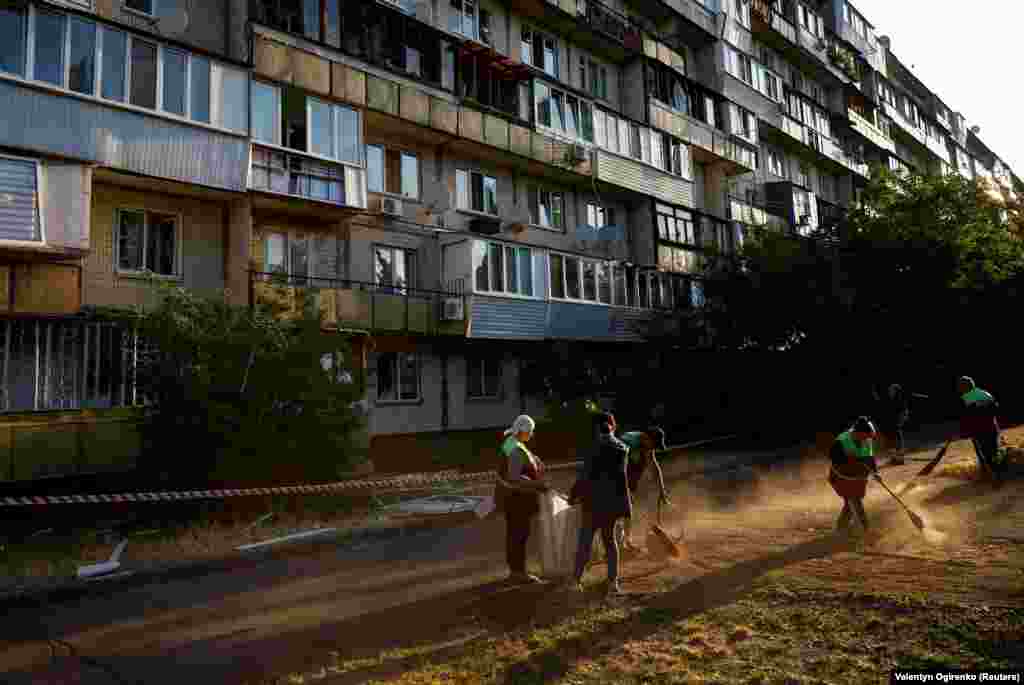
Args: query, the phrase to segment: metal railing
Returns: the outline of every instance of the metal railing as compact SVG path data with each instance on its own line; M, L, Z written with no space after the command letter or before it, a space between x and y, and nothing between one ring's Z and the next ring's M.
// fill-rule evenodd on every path
M623 46L639 50L642 46L642 40L639 28L626 16L595 0L586 0L585 5L578 5L578 16L600 33L615 40Z
M695 24L712 35L716 34L716 14L695 0L664 0L670 7L692 23Z
M252 147L252 163L249 181L249 189L298 197L336 204L363 207L362 193L347 183L346 165L309 157L300 152L287 152L254 143ZM358 174L364 173L359 169Z
M441 322L462 320L468 315L465 285L461 278L449 282L450 290L435 290L411 287L399 282L386 284L350 279L327 278L271 272L253 271L250 275L254 290L252 301L278 305L289 311L297 307L302 297L313 297L311 304L325 315L329 322L336 322L340 328L364 328L377 331L408 332L427 334L439 332ZM446 317L445 309L453 299L461 302L462 319Z

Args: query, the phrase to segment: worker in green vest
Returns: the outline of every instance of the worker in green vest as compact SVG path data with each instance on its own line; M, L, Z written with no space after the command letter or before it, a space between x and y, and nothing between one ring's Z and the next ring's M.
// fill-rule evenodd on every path
M977 387L973 379L963 375L958 382L962 411L959 438L972 440L980 468L991 477L997 487L1002 486L1002 476L1006 463L1005 454L1000 445L1000 431L998 421L999 404L990 393Z
M837 522L837 532L848 532L852 516L856 515L865 533L870 530L863 504L868 477L873 477L880 481L877 463L874 456L874 443L877 438L877 432L872 422L866 417L859 417L852 427L838 436L835 440L830 451L831 466L828 480L837 494L844 500L844 506Z
M630 448L627 465L627 479L630 492L635 500L641 478L649 465L653 467L659 486L659 502L663 504L669 501L661 467L656 457L656 451L667 451L665 432L659 427L651 427L644 431L633 431L620 434L618 438ZM620 519L618 534L620 545L625 550L634 551L635 547L631 535L631 518Z

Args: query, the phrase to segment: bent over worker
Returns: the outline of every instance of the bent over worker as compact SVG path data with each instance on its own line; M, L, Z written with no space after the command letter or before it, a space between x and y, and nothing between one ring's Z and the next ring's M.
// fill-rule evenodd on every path
M625 432L619 435L619 439L629 447L629 455L627 465L627 480L630 493L635 498L641 480L649 465L653 467L658 481L660 503L664 504L669 501L661 467L656 457L656 451L667 451L664 431L659 427L651 427L644 431ZM635 549L631 534L632 518L620 519L620 526L618 530L618 537L622 547L630 550Z
M540 579L528 573L526 567L528 542L534 517L540 512L539 496L551 489L545 479L544 463L527 449L526 444L534 435L535 421L529 415L520 415L504 433L504 439L499 450L503 462L499 470L499 486L495 494L499 494L506 519L506 557L510 572L509 580L513 582L538 583Z
M997 414L999 406L996 400L989 392L977 387L973 379L963 375L958 382L958 388L961 396L962 414L960 425L960 437L972 440L980 467L993 478L997 487L1001 484L1001 476L1005 460L1000 449L1000 435Z
M866 492L867 479L872 476L878 479L878 468L874 455L874 441L877 437L877 431L869 419L863 416L858 418L852 427L838 436L833 443L830 453L831 464L829 482L835 491L845 502L837 523L837 532L848 531L852 516L856 515L866 533L870 529L863 503Z

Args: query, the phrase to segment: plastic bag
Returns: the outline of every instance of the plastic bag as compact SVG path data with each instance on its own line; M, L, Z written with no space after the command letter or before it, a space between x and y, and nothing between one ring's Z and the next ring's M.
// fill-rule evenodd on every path
M562 578L571 576L574 571L579 528L581 523L581 512L579 507L572 507L564 497L555 493L547 493L540 498L541 511L538 517L539 551L542 575L549 578Z

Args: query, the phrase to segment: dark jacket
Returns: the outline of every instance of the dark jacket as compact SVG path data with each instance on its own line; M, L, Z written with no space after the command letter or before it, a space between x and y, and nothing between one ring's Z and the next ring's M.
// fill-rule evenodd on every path
M829 454L831 463L829 481L833 488L840 497L864 498L866 494L867 480L871 474L878 471L878 465L874 457L866 458L859 458L847 454L841 442L837 439L833 443Z
M628 447L613 435L601 435L594 448L587 453L580 474L581 478L587 481L586 495L583 502L584 511L595 518L595 523L607 522L619 518L630 517L632 509L630 496L627 484L627 469Z
M973 438L999 432L998 412L1000 407L998 403L993 397L991 401L968 404L961 398L961 411L960 432L962 438Z

